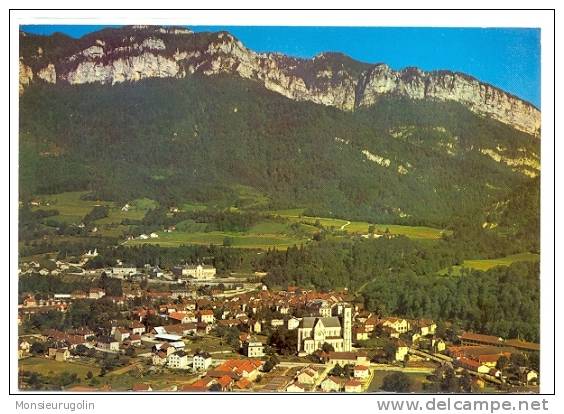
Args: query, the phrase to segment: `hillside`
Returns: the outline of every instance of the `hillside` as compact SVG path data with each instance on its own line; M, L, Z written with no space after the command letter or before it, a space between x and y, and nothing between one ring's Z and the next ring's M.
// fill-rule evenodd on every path
M205 76L196 75L182 79L147 79L132 83L79 85L36 83L21 96L20 115L20 184L22 197L67 191L88 190L101 199L123 202L146 196L167 205L190 201L202 202L221 199L237 202L236 185L246 185L267 198L269 208L306 207L312 215L395 223L447 225L454 215L462 215L498 201L538 174L539 141L500 122L476 115L460 103L412 99L389 95L383 96L371 106L351 112L307 102L297 102L265 89L260 83L230 75Z

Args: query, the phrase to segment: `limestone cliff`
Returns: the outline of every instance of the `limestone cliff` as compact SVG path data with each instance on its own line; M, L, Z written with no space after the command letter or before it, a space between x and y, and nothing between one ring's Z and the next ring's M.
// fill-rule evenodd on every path
M413 68L396 71L383 64L372 65L358 62L339 53L325 53L310 59L300 59L273 53L257 53L248 49L229 33L195 33L183 28L164 28L153 26L133 26L120 29L107 29L76 40L64 37L65 47L54 48L54 42L44 37L21 34L22 47L20 65L20 93L37 79L53 83L62 82L73 84L95 83L110 84L135 81L147 78L182 77L198 74L209 76L226 73L261 82L266 88L294 100L309 101L349 111L373 105L381 94L392 94L417 99L430 99L459 102L475 113L490 117L538 137L540 130L540 111L532 105L499 89L464 74L446 71L426 72Z

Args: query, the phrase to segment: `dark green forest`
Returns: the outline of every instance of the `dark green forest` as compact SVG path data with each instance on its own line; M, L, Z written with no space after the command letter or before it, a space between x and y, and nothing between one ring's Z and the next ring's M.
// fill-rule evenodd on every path
M538 153L538 141L501 123L474 115L459 104L427 101L416 102L394 97L382 97L374 107L350 113L314 104L292 101L266 90L254 82L226 77L194 77L184 79L157 79L113 86L93 85L34 85L21 97L20 174L21 197L75 190L89 190L98 199L125 201L144 196L168 205L184 201L205 202L235 198L234 184L245 184L268 196L273 207L306 207L314 214L382 222L446 226L458 215L466 216L508 195L531 179L480 153L481 148L505 147L509 156L522 148ZM364 150L391 161L388 167L379 165L362 155ZM397 173L400 166L408 171L404 174Z

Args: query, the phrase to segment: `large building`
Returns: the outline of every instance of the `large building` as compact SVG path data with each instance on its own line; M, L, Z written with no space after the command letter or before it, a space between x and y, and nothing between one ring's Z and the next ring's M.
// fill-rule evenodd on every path
M182 268L182 276L187 276L192 277L196 279L210 279L216 276L216 268L212 266L206 265L189 266Z
M336 352L350 352L352 349L352 309L349 305L337 304L332 307L332 316L312 316L303 318L297 330L298 339L297 343L298 353L312 354L317 350L321 349L325 343L331 345Z

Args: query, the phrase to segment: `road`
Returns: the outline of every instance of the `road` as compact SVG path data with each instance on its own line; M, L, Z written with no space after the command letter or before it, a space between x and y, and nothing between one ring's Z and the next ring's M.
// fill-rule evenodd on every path
M408 352L421 357L429 358L434 361L442 363L447 362L453 363L453 358L440 354L433 354L410 348ZM502 381L495 377L491 375L487 374L482 374L471 370L465 369L470 375L478 377L495 384L502 384Z
M352 222L347 220L347 223L341 226L340 229L340 230L344 230L346 226L347 226L351 224L351 223Z
M453 359L447 356L440 354L433 354L429 353L419 350L413 348L409 348L409 353L413 354L420 357L427 358L436 362L442 363L447 362L451 362L452 364Z

